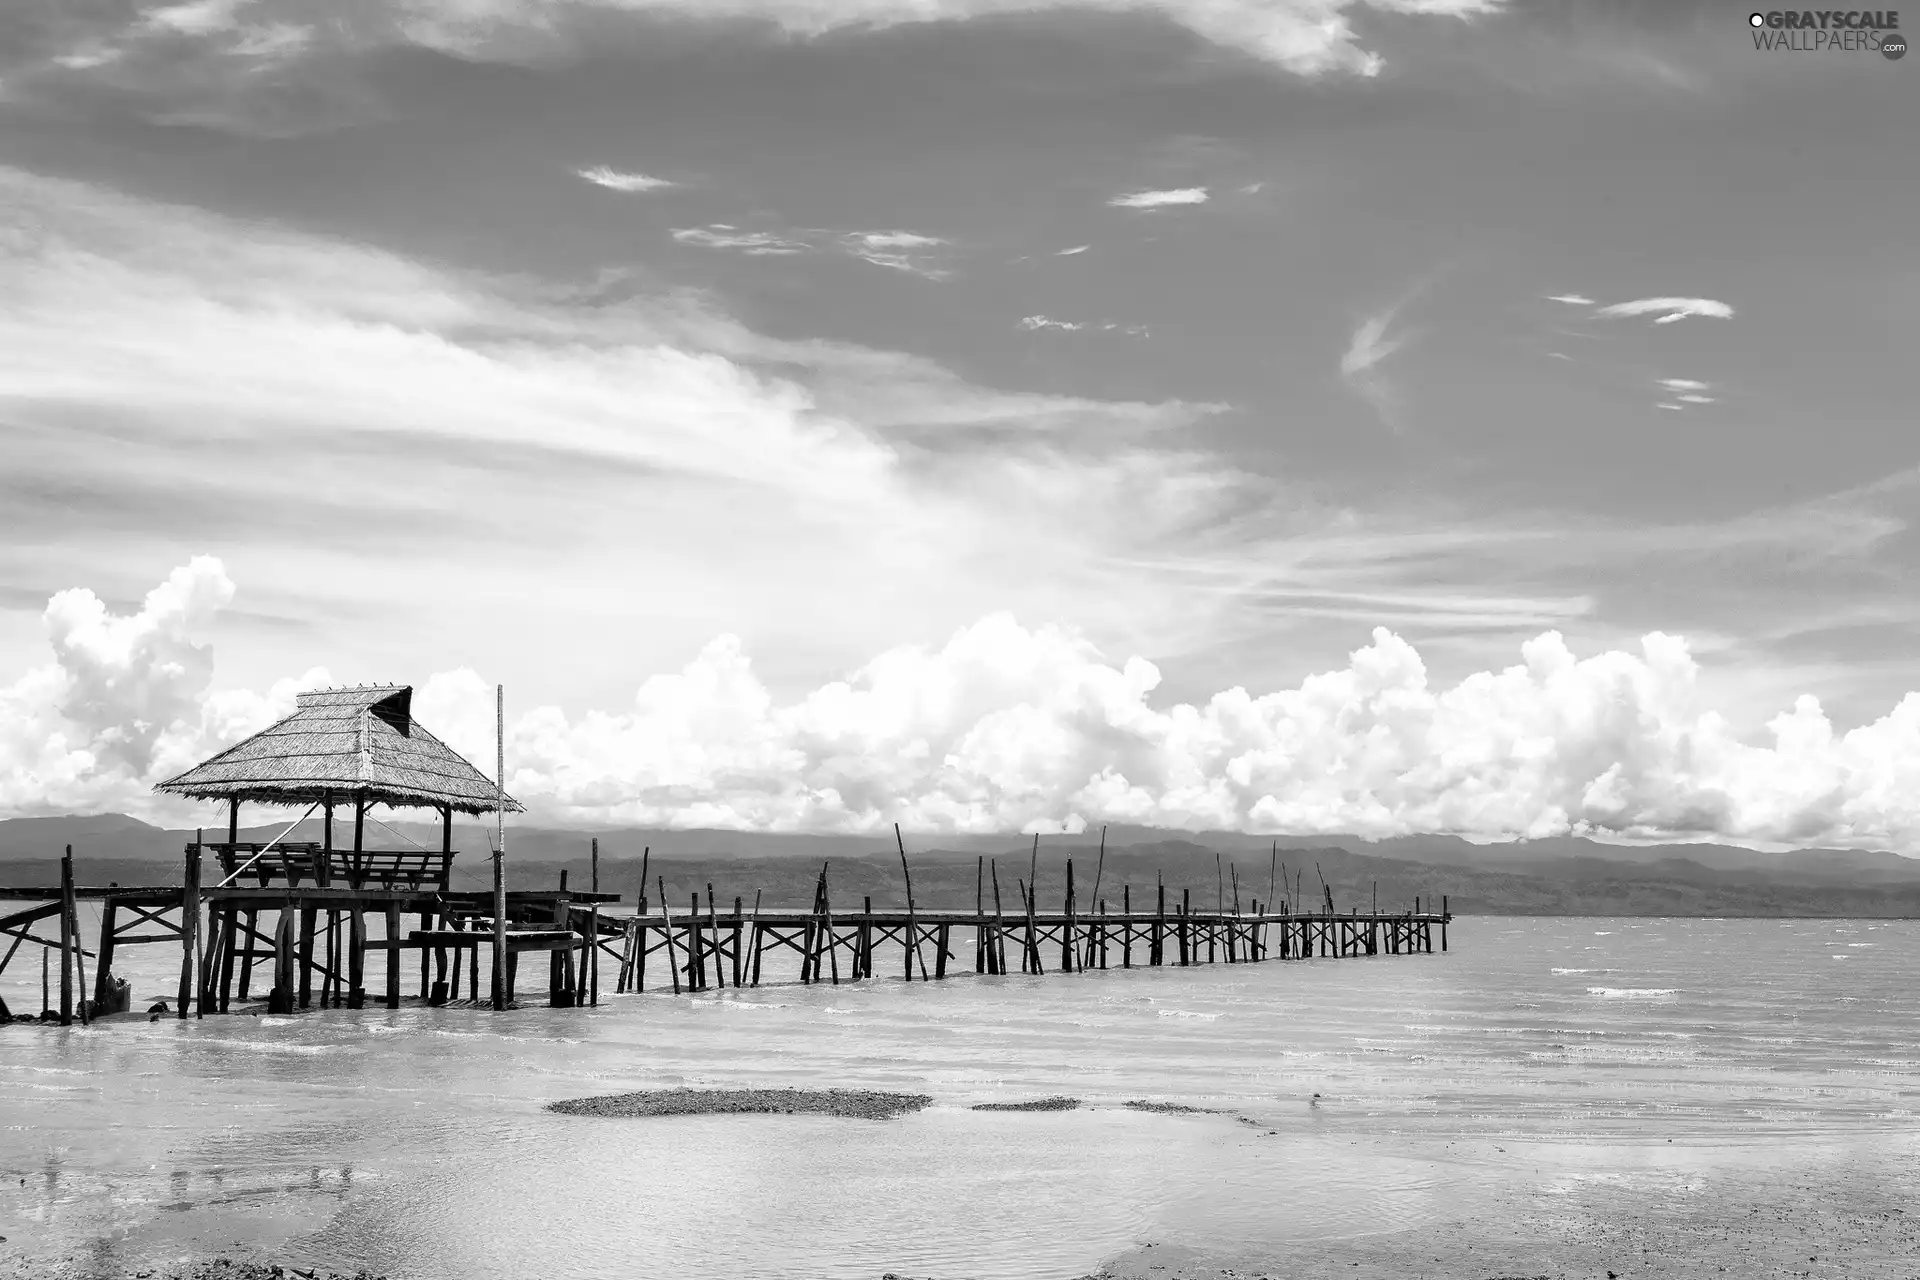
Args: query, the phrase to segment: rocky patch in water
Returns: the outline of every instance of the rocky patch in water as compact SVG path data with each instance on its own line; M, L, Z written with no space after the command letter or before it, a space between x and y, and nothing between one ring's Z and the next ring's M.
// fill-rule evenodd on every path
M756 1089L695 1089L681 1088L564 1100L548 1104L547 1110L561 1114L618 1118L631 1117L722 1114L816 1114L883 1121L921 1109L934 1101L930 1096L856 1090Z

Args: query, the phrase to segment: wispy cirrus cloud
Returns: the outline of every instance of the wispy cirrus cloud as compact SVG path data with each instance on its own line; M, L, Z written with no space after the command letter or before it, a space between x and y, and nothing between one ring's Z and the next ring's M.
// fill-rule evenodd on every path
M937 281L951 278L953 271L939 262L939 256L952 247L945 238L907 231L836 231L816 229L748 230L726 223L712 223L704 227L675 229L670 233L677 243L708 249L737 251L752 256L785 256L821 252L839 254L888 269Z
M734 250L753 256L789 255L807 252L814 247L806 242L773 232L745 231L731 224L714 223L705 227L673 229L670 235L677 243L711 249Z
M624 193L640 193L677 187L680 183L642 173L617 170L605 165L597 165L589 168L575 170L576 175L587 182L611 190Z
M1085 253L1093 246L1084 244L1056 251L1055 256L1073 256Z
M1587 306L1595 305L1595 300L1577 293L1569 293L1565 294L1547 295L1548 300L1570 305Z
M871 264L933 280L943 280L951 277L952 271L931 262L930 254L946 248L949 242L940 237L901 231L881 232L849 232L833 237L842 251Z
M1024 317L1018 323L1020 328L1030 331L1055 330L1067 332L1086 331L1117 332L1134 337L1146 337L1151 332L1147 326L1139 324L1123 324L1112 321L1068 321L1051 318L1041 313Z
M1657 324L1673 323L1689 317L1731 318L1735 312L1729 304L1715 299L1679 297L1651 297L1602 306L1594 314L1601 318L1630 318L1652 315Z
M1209 193L1206 187L1185 188L1161 190L1149 190L1116 196L1107 201L1110 206L1136 210L1150 210L1173 207L1201 205L1208 201Z
M1339 363L1340 372L1349 385L1374 408L1386 425L1397 432L1402 429L1401 398L1381 369L1382 364L1406 345L1413 335L1403 330L1395 331L1394 327L1401 311L1412 298L1411 294L1391 306L1363 320L1354 330Z

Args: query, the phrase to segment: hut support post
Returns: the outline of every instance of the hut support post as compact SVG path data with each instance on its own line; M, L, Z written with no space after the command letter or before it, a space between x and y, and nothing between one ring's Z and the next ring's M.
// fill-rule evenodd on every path
M387 943L386 1002L388 1008L398 1010L401 1002L401 979L400 966L401 952L399 946L401 931L401 911L397 901L388 901L385 912L385 923Z
M112 898L107 898L102 905L102 919L97 961L94 999L97 1010L108 1011L111 1004L112 970L115 951L115 941L117 905Z
M74 958L71 953L78 947L78 939L72 925L74 892L71 848L69 844L61 861L61 900L59 916L59 944L61 956L60 994L60 1025L67 1026L72 1022L74 999Z
M188 1002L191 997L200 916L200 875L201 841L197 832L196 841L188 850L185 865L181 912L181 932L183 951L182 969L177 995L177 1017L184 1020L188 1015Z

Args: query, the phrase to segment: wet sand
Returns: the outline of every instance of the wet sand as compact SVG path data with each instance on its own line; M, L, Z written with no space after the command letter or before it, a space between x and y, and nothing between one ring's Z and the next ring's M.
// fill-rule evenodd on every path
M1081 1280L1299 1280L1346 1277L1356 1280L1634 1280L1644 1278L1789 1277L1816 1280L1920 1280L1920 1163L1910 1156L1894 1163L1870 1162L1801 1172L1759 1169L1685 1178L1598 1179L1586 1185L1507 1189L1475 1216L1362 1237L1246 1248L1225 1241L1217 1249L1154 1243L1120 1257ZM1782 1147L1782 1164L1793 1158L1792 1147Z

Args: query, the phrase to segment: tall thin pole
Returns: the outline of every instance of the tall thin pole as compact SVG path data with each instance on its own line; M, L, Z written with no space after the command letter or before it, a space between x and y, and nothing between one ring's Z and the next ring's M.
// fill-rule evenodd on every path
M493 1007L498 1011L506 1008L506 899L504 875L504 684L496 686L496 812L497 834L494 861L494 963L496 971L493 993Z

